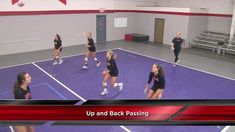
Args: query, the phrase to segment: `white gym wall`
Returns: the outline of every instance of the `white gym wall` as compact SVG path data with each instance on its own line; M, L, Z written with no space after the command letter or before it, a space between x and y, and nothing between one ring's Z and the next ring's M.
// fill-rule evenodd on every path
M153 41L154 36L154 18L161 18L165 19L165 23L164 44L170 44L172 39L177 31L182 32L183 36L186 40L188 42L199 33L204 30L208 30L220 32L225 32L229 33L231 21L231 17L226 17L226 14L228 15L232 13L232 7L231 0L197 0L199 1L191 0L114 0L67 0L67 6L57 0L48 0L44 1L40 0L22 0L26 3L24 7L18 7L17 4L11 6L11 0L0 0L0 13L7 12L8 15L2 15L0 18L0 31L1 35L0 40L0 55L53 48L54 35L57 33L61 34L63 41L63 45L67 46L83 44L86 42L82 32L89 31L94 32L94 40L96 40L95 36L96 28L96 15L103 14L107 15L107 41L119 40L124 39L124 33L140 33L150 35L150 41ZM128 26L125 28L114 28L114 18L118 17L126 17L128 20ZM199 7L208 8L209 9L203 13L209 13L208 17L204 16L180 15L175 14L175 12L192 13L197 13L204 9L196 8ZM164 11L168 12L167 14L151 13L136 13L135 11L129 12L132 10L153 11ZM113 10L117 11L124 10L124 12L106 13L100 13L97 11L101 8L105 8L107 10ZM29 15L10 15L13 11L13 14L18 11L33 12ZM35 11L57 11L57 14L39 13L35 15ZM87 12L81 14L73 11L77 11L78 10L87 10ZM184 8L155 7L158 6L186 7ZM96 13L88 13L93 10L96 10ZM212 16L209 14L217 14L217 16ZM195 7L195 11L194 8L185 8L188 7ZM71 12L75 14L65 14ZM218 16L221 15L225 15L225 17ZM65 13L58 13L60 11Z
M233 10L233 1L235 0L157 0L158 6L177 7L187 7L200 8L204 8L208 9L208 13L212 15L214 14L231 15ZM208 30L213 31L225 33L229 33L230 32L231 20L233 18L229 17L223 17L213 16L209 16L208 19Z

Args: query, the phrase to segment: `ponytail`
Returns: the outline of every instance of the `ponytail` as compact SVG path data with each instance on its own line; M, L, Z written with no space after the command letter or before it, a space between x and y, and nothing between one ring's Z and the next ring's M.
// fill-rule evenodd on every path
M116 53L112 53L114 54L110 57L113 59L116 59L117 58L117 54Z
M15 92L17 89L18 88L21 86L19 84L17 80L14 84L13 91Z
M21 72L17 74L17 81L15 83L13 88L14 92L18 89L16 88L18 88L23 84L23 80L25 80L25 75L28 73L26 72Z
M162 77L166 76L165 75L164 71L161 65L157 65L159 75Z

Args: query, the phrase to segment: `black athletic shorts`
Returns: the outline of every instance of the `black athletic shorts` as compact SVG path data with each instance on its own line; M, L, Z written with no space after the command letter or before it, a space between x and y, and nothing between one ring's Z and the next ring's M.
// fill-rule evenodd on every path
M96 47L92 46L93 47L89 47L88 50L91 52L96 52Z
M112 72L110 71L109 73L111 77L117 77L118 75L118 71L114 71Z
M156 85L153 85L151 88L155 92L157 91L157 89L160 89L160 88L158 88ZM161 89L162 89L162 88Z
M62 50L62 48L60 48L60 53ZM54 48L57 50L58 50L58 48Z

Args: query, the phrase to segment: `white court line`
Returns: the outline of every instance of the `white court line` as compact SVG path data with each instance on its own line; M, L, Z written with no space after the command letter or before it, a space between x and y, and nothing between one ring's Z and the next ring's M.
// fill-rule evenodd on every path
M14 132L14 130L12 126L9 126L11 131L12 132Z
M2 69L14 67L25 65L31 64L31 62L27 62L25 63L17 64L8 66L0 67L0 69Z
M19 66L30 64L33 62L27 62L25 63L24 63L13 65L1 67L0 68L1 69L9 68ZM79 53L81 54L77 54L65 56L60 57L63 59L63 58L67 58L77 56L83 55L86 53ZM50 58L41 60L37 61L34 61L34 63L42 62L47 61L53 60L51 59L53 58ZM109 49L105 49L107 50L102 50L96 51L96 53L103 52L109 50ZM119 48L114 48L110 49L111 50L121 49Z
M227 126L220 132L226 132L229 128L231 126Z
M129 129L124 126L121 125L119 126L127 132L131 132Z
M183 67L184 67L198 71L213 75L224 78L235 81L235 79L228 77L217 74L210 72L209 72L202 70L187 66L181 64L177 64L179 65ZM172 63L172 62L162 59L156 57L152 57L147 55L145 55L132 51L120 48L114 48L110 50L114 50L117 49L132 53L142 56L154 59L157 59L165 62ZM27 62L29 63L25 63L13 65L2 67L0 67L0 69L8 68L13 67L24 65L31 64L31 62ZM68 58L70 57L83 55L85 53L81 53L79 54L70 55L66 56L60 58ZM35 63L47 61L51 60L53 59L50 58L42 60L38 61L35 61ZM104 50L100 50L96 52L98 53L99 52L107 51L108 49Z
M86 100L75 92L61 82L48 73L36 64L33 62L31 63L47 75L62 86L74 95L80 99L84 102L86 102ZM127 132L131 132L131 130L130 130L124 126L120 125L122 126L119 126Z
M77 54L60 57L63 59L63 58L67 58L77 56L83 55L86 53L79 53L81 54ZM34 61L35 63L47 61L52 60L52 58L48 58L50 59L46 59L38 61ZM109 49L105 49L103 50L96 51L96 53L103 52L109 50ZM111 50L119 49L121 48L112 48L114 49L110 49Z
M217 74L210 72L209 72L202 70L187 66L181 64L177 64L183 67L191 69L205 73L216 76L223 78L229 79L230 80L235 81L235 79L228 77ZM173 64L172 63L172 62L162 59L156 57L152 57L147 55L145 55L132 51L120 48L119 49L127 52L134 53L134 54L146 57L159 60Z
M61 82L59 81L51 75L44 70L36 64L33 62L32 63L33 65L37 67L37 68L43 72L51 78L62 86L70 92L80 99L84 102L86 101L86 100L76 93L69 88Z

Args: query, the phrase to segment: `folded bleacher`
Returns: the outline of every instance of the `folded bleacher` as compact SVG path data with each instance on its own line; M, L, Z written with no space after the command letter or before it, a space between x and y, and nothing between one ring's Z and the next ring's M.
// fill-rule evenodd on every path
M203 31L205 32L201 33L193 39L193 41L189 43L190 47L192 47L211 50L214 52L217 51L217 53L230 54L234 54L235 56L235 36L233 40L232 38L231 44L229 44L229 34L216 32L210 31Z

